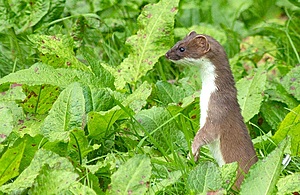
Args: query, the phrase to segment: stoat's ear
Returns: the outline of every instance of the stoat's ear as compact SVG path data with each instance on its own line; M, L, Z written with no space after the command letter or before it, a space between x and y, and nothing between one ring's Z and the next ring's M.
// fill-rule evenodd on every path
M208 53L206 52L210 51L210 45L206 37L207 36L201 35L197 35L194 39L198 46L199 47L202 49L203 53Z
M198 34L194 31L191 31L188 35L189 36Z

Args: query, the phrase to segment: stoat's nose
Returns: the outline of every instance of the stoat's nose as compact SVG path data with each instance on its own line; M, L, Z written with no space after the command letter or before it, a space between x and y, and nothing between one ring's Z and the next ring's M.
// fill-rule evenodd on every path
M169 59L169 50L165 55L166 58Z

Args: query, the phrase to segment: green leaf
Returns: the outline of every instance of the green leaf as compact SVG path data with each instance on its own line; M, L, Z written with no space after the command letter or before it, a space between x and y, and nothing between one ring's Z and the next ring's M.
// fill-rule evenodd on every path
M266 101L265 103L264 101L261 107L261 112L263 116L266 120L267 122L274 130L277 129L282 120L283 120L288 113L288 110L285 109L286 105L279 102L273 101Z
M0 186L7 182L8 180L13 178L19 175L19 168L21 161L22 158L24 154L24 151L26 143L24 142L23 142L18 145L18 146L10 148L1 156L0 163L1 164L0 169Z
M237 161L232 163L226 164L221 167L221 172L223 184L222 185L225 189L229 190L230 188L234 183L236 179L236 175L238 167Z
M88 124L89 136L97 137L97 139L102 138L110 128L116 121L122 117L128 117L125 111L118 105L107 111L93 112L89 112L88 117ZM152 90L150 85L146 82L145 82L137 89L131 94L123 101L121 103L127 110L128 108L128 112L132 112L132 109L135 113L139 111L140 111L145 104L146 104L146 100L150 95ZM104 99L100 101L105 101L105 99Z
M289 113L288 113L284 119L281 123L278 129L275 134L272 138L276 144L277 143L278 143L288 136L291 138L291 147L292 155L300 155L300 131L299 133L300 125L300 105L294 109Z
M177 170L179 171L174 171L170 172L166 179L163 179L159 182L155 182L157 183L152 184L149 190L149 194L152 195L158 194L157 193L162 191L167 187L174 184L174 183L178 182L178 181L182 175L181 171Z
M187 188L192 192L199 194L203 193L204 194L209 191L215 191L220 189L222 185L222 182L221 173L217 165L211 162L204 162L200 164L197 167L189 173L187 181Z
M145 155L136 155L136 156L130 159L122 165L120 167L111 177L111 187L110 194L125 194L138 195L145 194L146 191L148 187L147 186L150 179L151 173L151 169L150 158Z
M80 162L87 156L89 152L93 151L93 150L92 146L89 145L89 141L85 135L85 132L82 130L75 129L75 130L71 132L70 141L68 144L68 156L70 157L75 161Z
M177 86L176 86L164 81L158 81L156 84L157 90L157 94L160 101L165 104L174 103L178 103L183 100L184 96L185 98L185 93L183 89Z
M23 101L26 97L24 93L23 94L22 86L15 85L17 86L10 86L12 87L8 90L4 92L0 93L0 101L10 101L19 100Z
M244 121L247 122L255 115L259 112L262 100L263 100L263 95L262 95L265 89L266 77L266 75L264 67L262 67L256 70L258 71L251 77L247 77L240 80L236 83L236 85L238 92L238 101L241 107L243 118L244 116Z
M68 87L64 90L61 93L49 112L49 115L45 118L44 123L41 129L42 134L46 137L52 142L57 140L66 142L69 141L69 132L76 128L81 129L83 128L83 117L85 113L85 103L82 89L78 83L73 83Z
M138 130L139 127L142 135L143 134L144 134L143 130L145 130L151 134L160 147L164 148L166 151L171 152L169 147L177 147L182 148L182 147L187 149L187 145L183 132L179 130L174 119L172 117L168 110L162 107L151 107L153 108L147 110L143 110L139 112L135 115L136 120L141 124L139 125L136 124ZM144 127L141 130L140 126Z
M56 154L50 151L49 151L41 149L36 152L36 153L32 161L28 167L19 175L13 183L11 183L4 185L0 187L0 191L10 194L20 194L33 185L40 172L44 166L45 165L49 165L50 169L53 170L63 171L70 172L74 172L74 169L71 163L67 159Z
M70 187L69 191L75 195L77 194L92 195L97 195L95 191L89 187L80 183L81 182L77 182L73 183Z
M61 91L59 87L48 85L37 85L33 86L23 86L25 92L27 96L25 100L20 104L23 108L24 112L26 112L36 114L46 114L51 108L53 104L56 100Z
M288 93L281 83L277 82L267 82L271 84L272 85L266 88L268 89L264 92L269 95L269 99L272 100L284 103L288 106L288 108L292 109L298 106L299 103L298 102L293 96Z
M258 194L273 195L275 192L276 188L276 184L279 178L281 170L282 170L282 161L285 149L287 146L289 141L290 140L286 139L285 140L281 142L281 144L264 159L263 160L259 160L257 163L252 166L243 183L242 182L240 194L243 195Z
M289 93L293 95L296 99L300 101L300 80L299 76L300 72L300 66L298 66L294 68L283 78L282 83L282 84Z
M2 143L11 133L15 125L17 125L21 120L22 122L24 118L24 114L22 108L18 107L18 105L13 101L7 101L9 102L4 101L2 102L0 102L0 143Z
M288 175L283 178L279 179L279 181L277 183L278 193L277 193L278 195L285 194L292 194L300 191L300 184L299 186L300 180L300 172L296 172L291 175Z
M28 69L21 70L10 74L0 79L0 84L7 83L11 83L26 84L31 86L34 85L41 85L48 84L64 88L70 84L74 82L78 82L87 85L91 84L97 86L101 86L101 81L100 81L91 74L93 73L78 70L74 69L63 68L55 69L53 67L40 63L36 63Z
M147 71L151 70L160 57L166 53L168 49L172 46L172 41L173 37L171 32L173 28L174 24L174 17L177 12L178 0L160 0L157 4L149 5L145 6L142 12L138 18L138 22L140 27L136 35L134 35L128 38L127 42L132 48L132 50L128 57L123 61L119 67L113 68L109 66L103 66L108 70L114 75L115 79L115 85L117 89L122 89L125 85L127 83L133 84L139 79L147 73Z
M67 68L67 67L79 69L89 71L89 69L77 59L75 55L73 50L74 44L72 37L64 35L57 35L53 36L43 35L34 34L30 36L29 37L30 41L32 41L34 45L36 45L37 46L39 51L44 55L42 56L41 57L43 62L56 68L63 68L61 67Z
M62 170L54 170L50 168L48 164L45 164L41 169L41 170L35 181L30 189L28 193L31 194L61 194L69 189L70 186L74 183L75 183L78 176L79 175L73 172Z
M13 0L8 2L6 6L9 6L9 13L7 18L6 18L9 22L10 25L13 26L17 33L21 33L34 26L35 25L47 14L50 7L50 1L48 0L35 0L35 3L24 1ZM3 20L2 16L0 18ZM3 23L6 24L7 22ZM8 27L10 26L5 26Z

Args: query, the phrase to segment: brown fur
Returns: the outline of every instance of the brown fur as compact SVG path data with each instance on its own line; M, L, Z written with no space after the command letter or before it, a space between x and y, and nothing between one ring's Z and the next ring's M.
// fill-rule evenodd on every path
M197 133L192 144L193 154L197 161L200 147L220 139L220 150L226 164L237 161L239 165L238 177L235 183L235 188L238 190L244 178L244 173L247 173L249 169L257 160L256 154L245 124L244 124L237 98L237 93L233 76L229 64L227 56L222 46L213 38L207 35L199 35L194 32L192 32L182 40L175 44L173 48L167 52L166 57L174 62L187 58L200 59L204 57L210 60L215 67L215 72L216 76L215 83L217 90L210 96L206 121L202 128ZM180 46L184 48L184 52L179 50Z

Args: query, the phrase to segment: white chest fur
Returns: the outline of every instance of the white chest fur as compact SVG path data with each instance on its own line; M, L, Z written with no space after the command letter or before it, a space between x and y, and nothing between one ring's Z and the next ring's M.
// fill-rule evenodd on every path
M189 58L184 60L186 64L195 65L199 67L202 81L202 87L200 95L200 107L201 111L200 122L200 128L202 128L205 124L206 123L209 104L210 99L212 94L213 93L217 91L217 87L215 83L215 80L217 76L215 72L215 67L210 61L210 60L204 58L200 59L195 59ZM220 139L218 139L208 145L211 152L217 162L218 162L219 166L221 166L226 163L225 162L221 153L220 146Z

